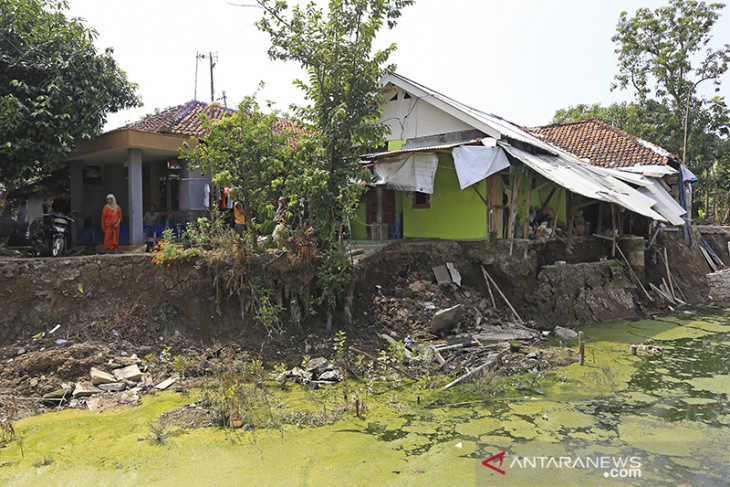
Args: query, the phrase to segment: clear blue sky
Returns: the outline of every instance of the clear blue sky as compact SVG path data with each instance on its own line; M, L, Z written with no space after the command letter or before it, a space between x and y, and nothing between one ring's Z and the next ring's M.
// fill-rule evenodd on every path
M580 103L603 103L632 99L630 92L610 91L611 82L618 69L612 38L621 11L635 12L639 7L657 8L667 2L620 0L420 0L405 10L397 28L378 35L383 46L394 41L399 47L392 58L401 74L471 106L485 110L522 125L548 124L556 109ZM214 71L216 98L225 90L230 106L255 91L260 81L267 83L259 98L273 100L279 109L286 109L291 102L302 103L301 93L290 82L303 74L295 64L267 59L268 37L253 26L261 14L261 9L236 7L237 0L70 0L70 15L83 18L99 32L98 48L114 47L115 57L132 81L138 82L145 107L110 115L106 129L113 129L156 109L184 103L194 97L196 53L218 52L218 61ZM208 59L199 63L197 99L211 101ZM730 7L726 7L714 30L714 45L730 41ZM728 93L728 75L719 95Z

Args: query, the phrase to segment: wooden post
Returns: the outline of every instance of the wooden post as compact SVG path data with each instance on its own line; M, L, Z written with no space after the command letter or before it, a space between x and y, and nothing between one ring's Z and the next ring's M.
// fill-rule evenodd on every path
M604 203L600 201L599 200L598 220L597 224L596 231L597 234L601 234L603 229L602 223L603 217L604 207Z
M566 246L566 252L571 254L572 250L572 245L574 224L576 209L579 197L577 194L571 193L570 196L570 201L568 215L568 242Z
M528 239L528 228L530 220L530 214L532 193L533 179L533 175L530 170L528 178L528 191L525 206L525 220L523 223L523 238Z
M615 259L616 245L617 234L616 221L616 213L615 204L611 203L611 213L612 235L612 242L611 257Z
M674 291L674 288L670 271L668 263L668 259L666 247L664 247L663 250L665 267L666 267L667 278L669 283L669 289L676 302L677 298Z
M637 355L637 345L631 345L630 348L630 355L635 356Z
M579 365L583 366L584 364L585 353L584 332L580 331L578 334L579 346Z
M510 202L510 208L509 225L507 238L512 239L514 238L514 230L516 215L518 195L519 186L521 182L521 174L514 174L513 177L513 184Z
M556 236L556 229L559 213L562 196L564 191L561 189L560 191L559 189L557 203L554 209L552 229L552 232L553 236Z

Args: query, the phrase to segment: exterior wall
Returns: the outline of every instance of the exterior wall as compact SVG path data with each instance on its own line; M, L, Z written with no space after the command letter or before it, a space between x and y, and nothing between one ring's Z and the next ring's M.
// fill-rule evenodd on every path
M452 156L448 154L439 154L439 165L435 178L434 194L431 199L430 208L412 208L411 200L403 193L401 202L403 215L403 233L406 238L478 239L487 237L487 209L485 204L472 188L468 188L462 191L459 186ZM476 184L482 195L486 194L486 183L482 181Z
M383 113L381 117L390 127L392 133L388 136L388 140L400 140L468 130L472 131L473 127L442 111L425 102L421 102L415 95L405 99L403 90L400 88L386 95L387 102L381 106ZM395 100L391 100L394 96L398 96Z
M365 196L361 200L353 218L350 222L351 239L356 240L368 240L368 235L366 222L367 216L367 201Z

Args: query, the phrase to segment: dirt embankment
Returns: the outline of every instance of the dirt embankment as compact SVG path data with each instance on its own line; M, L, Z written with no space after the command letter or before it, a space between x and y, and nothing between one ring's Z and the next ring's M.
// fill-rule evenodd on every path
M254 322L252 305L246 294L246 280L255 277L264 286L273 290L271 301L286 308L281 317L287 335L300 335L324 329L327 316L308 299L314 282L312 269L291 268L282 256L267 256L259 262L250 263L246 270L221 267L214 269L200 262L177 262L170 267L155 265L145 253L49 259L0 259L0 347L62 324L64 332L73 331L78 338L103 339L112 329L129 337L141 334L150 337L179 334L194 340L209 342L235 341L245 346L256 346L266 335L266 330ZM336 313L334 327L357 330L383 324L391 317L374 312L385 298L396 300L390 305L403 308L396 313L412 326L426 326L435 312L457 302L482 311L492 307L481 266L486 269L524 320L535 320L542 328L636 316L660 303L647 300L627 266L618 258L610 260L610 242L591 238L577 238L569 254L562 242L456 242L452 241L408 242L387 245L357 261L356 280L343 303L350 311ZM666 273L662 249L666 246L672 276L690 303L707 303L706 279L707 265L697 246L686 247L681 232L660 232L655 245L644 254L645 268L635 268L642 281L660 284ZM435 307L409 303L415 293L407 287L415 281L431 281L436 287ZM437 286L432 268L451 262L462 276L462 287ZM727 234L700 235L696 229L693 241L710 240L721 258L727 259ZM493 289L499 310L507 311L507 306ZM229 293L228 288L237 288L241 293Z

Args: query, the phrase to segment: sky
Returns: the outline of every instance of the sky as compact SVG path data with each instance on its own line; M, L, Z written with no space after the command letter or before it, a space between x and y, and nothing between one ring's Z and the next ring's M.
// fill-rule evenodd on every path
M377 42L381 48L395 42L399 48L391 58L398 73L472 107L498 115L523 126L549 124L556 110L581 103L609 103L633 99L631 91L609 90L618 70L612 39L621 11L633 14L639 7L658 8L667 1L642 0L420 0L404 10L396 28L379 32ZM254 0L69 0L68 16L82 18L98 32L97 48L113 47L115 58L130 80L137 83L144 107L108 115L107 131L140 119L149 113L195 99L210 103L210 67L208 58L196 61L196 54L218 53L214 73L215 99L222 103L223 91L229 108L257 90L261 81L265 83L257 98L275 102L275 107L285 111L291 103L304 103L302 92L291 83L305 74L294 62L273 61L268 58L269 37L254 26L262 12L259 8L236 6ZM714 47L730 40L730 6L714 27ZM727 94L730 77L726 73L720 95Z

